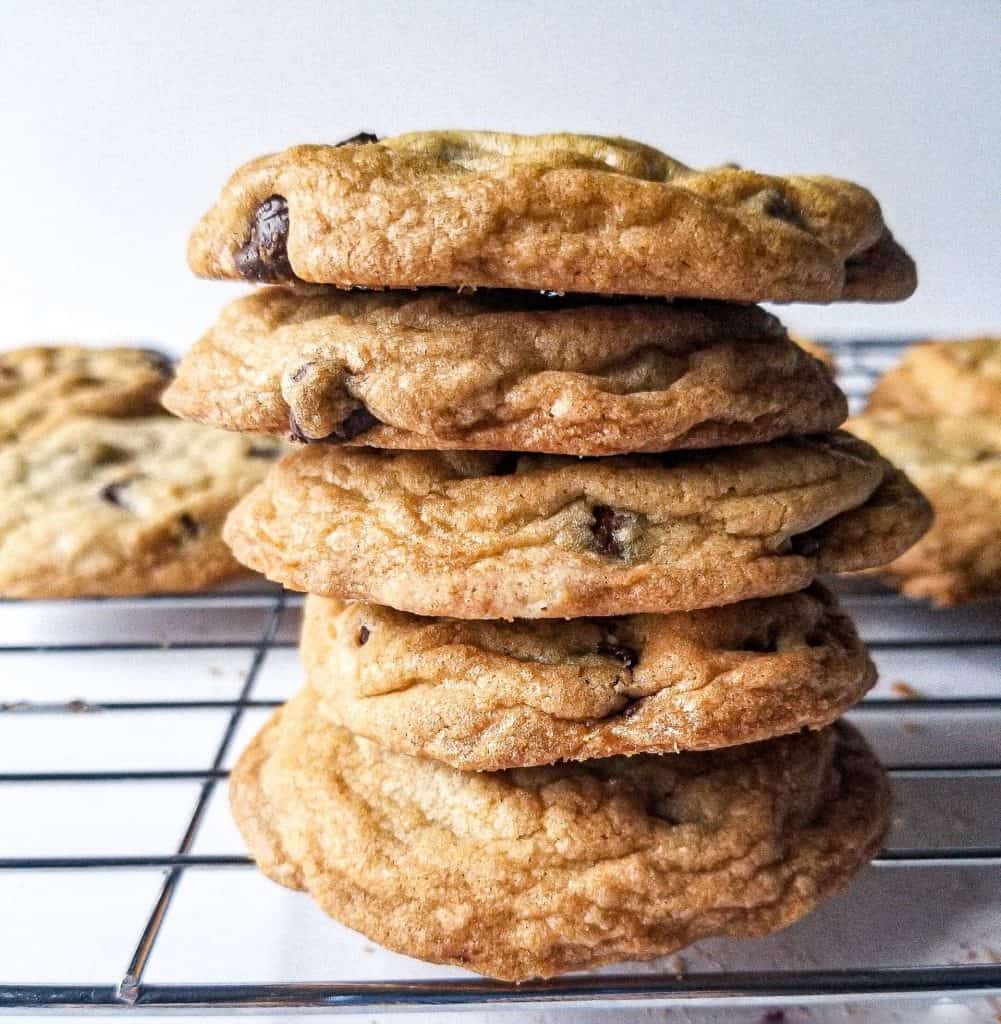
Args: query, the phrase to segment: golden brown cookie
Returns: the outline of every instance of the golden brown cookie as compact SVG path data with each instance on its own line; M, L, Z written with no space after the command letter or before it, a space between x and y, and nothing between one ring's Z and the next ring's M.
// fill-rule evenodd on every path
M127 595L197 590L242 571L221 539L221 525L229 509L261 477L282 447L271 438L241 437L160 415L137 419L71 417L35 439L5 445L0 452L0 596L30 598L94 595Z
M867 409L874 412L894 410L914 416L989 416L1001 422L1001 337L986 336L958 341L927 342L909 348L900 363L881 378L873 390Z
M740 444L796 433L814 433L835 429L847 415L847 403L830 375L791 343L777 320L756 307L686 302L585 303L496 293L467 297L448 292L356 293L269 288L231 303L211 330L182 361L164 403L177 415L224 428L294 436L304 441L346 442L384 448L512 450L594 455Z
M380 141L366 135L337 146L301 146L251 161L232 175L217 204L196 226L187 250L190 267L201 276L271 282L301 281L373 288L495 287L566 292L684 296L746 302L773 301L897 300L912 294L916 284L915 265L890 234L874 196L856 184L827 177L772 177L727 166L698 171L631 140L569 134L522 136L489 132L416 132Z
M171 377L171 363L167 357L152 350L136 348L91 348L75 345L54 345L19 348L0 354L0 444L43 435L65 419L78 415L129 417L161 412L158 398Z
M935 513L935 521L923 540L878 572L889 582L911 597L926 598L943 607L1001 594L1001 417L971 416L910 417L891 411L867 413L850 421L849 428L902 466L930 499Z
M393 950L514 981L665 955L706 936L760 937L797 921L850 882L877 852L888 825L890 790L878 764L854 730L841 726L708 754L642 755L481 774L460 772L438 762L393 753L324 721L308 688L277 712L239 759L229 788L234 816L261 871L280 884L307 891L328 914Z
M373 602L420 614L472 618L549 618L689 610L803 589L819 571L847 571L884 563L910 546L925 529L929 514L925 501L903 477L864 443L842 433L727 449L586 460L565 457L475 453L397 453L314 445L293 451L233 510L224 533L239 560L296 590Z
M463 770L492 770L627 754L704 750L737 745L827 725L861 699L876 679L874 668L852 624L827 591L818 585L799 593L693 612L598 619L487 621L424 618L378 606L311 596L306 599L301 652L309 681L327 718L394 751L443 761Z

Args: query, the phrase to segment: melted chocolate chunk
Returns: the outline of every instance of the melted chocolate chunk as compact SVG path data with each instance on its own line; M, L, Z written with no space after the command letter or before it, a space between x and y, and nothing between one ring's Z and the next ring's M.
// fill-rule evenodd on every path
M319 438L311 438L303 432L291 410L289 414L289 427L291 439L305 443L343 443L353 439L381 422L364 406L359 406L350 412L336 429L326 436Z
M297 280L287 256L287 243L289 228L288 204L285 198L279 195L272 195L259 204L255 213L249 237L235 253L235 268L245 280L273 283L286 282Z
M591 529L597 549L604 554L618 558L623 557L623 550L616 536L616 531L626 524L624 518L610 506L597 505L592 508L593 521Z
M183 513L179 516L178 521L186 536L192 537L196 536L200 531L199 525L193 517L187 513Z
M334 440L347 441L351 440L375 426L379 425L380 421L364 406L360 406L348 414L335 434Z
M639 654L632 648L609 639L601 641L597 648L597 653L603 655L614 658L622 663L624 667L631 668L638 662Z
M363 646L368 640L370 636L370 631L367 626L363 624L359 629L357 642L359 646Z
M116 507L127 508L125 501L123 500L125 492L134 480L134 477L127 477L120 480L114 481L102 487L99 493L99 498L103 501Z
M336 148L349 145L360 145L373 144L379 141L378 136L374 134L366 132L361 132L334 144Z

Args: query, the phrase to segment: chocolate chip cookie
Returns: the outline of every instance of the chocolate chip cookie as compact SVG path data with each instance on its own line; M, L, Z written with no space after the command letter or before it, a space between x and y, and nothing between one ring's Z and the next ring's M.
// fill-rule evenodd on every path
M181 362L164 404L180 416L231 429L292 435L302 441L361 444L384 448L509 450L591 455L742 444L797 433L814 433L835 429L847 416L847 405L832 376L791 342L776 319L758 308L712 303L645 301L606 303L480 292L475 298L441 291L410 293L356 293L268 288L228 305L216 324Z
M875 198L859 185L828 177L773 177L728 166L696 171L650 147L628 140L569 134L526 136L487 132L420 132L379 140L370 135L341 144L300 146L251 161L232 175L216 205L195 228L188 247L189 266L202 276L276 283L298 281L373 288L494 287L565 292L683 296L744 302L773 301L897 300L908 297L917 285L914 264L888 231Z
M421 614L469 618L544 618L682 611L803 589L818 572L860 569L890 561L918 538L930 519L927 504L906 478L861 441L842 433L727 449L581 460L556 456L518 456L508 453L398 453L314 445L291 452L233 511L224 533L239 560L292 588L326 596L359 599Z
M20 347L0 354L0 443L42 436L63 420L76 415L94 415L128 417L160 412L159 398L171 375L171 360L156 351L138 348L94 348L72 345Z
M67 419L38 437L5 445L0 451L0 595L27 598L141 594L196 590L242 571L220 538L223 518L239 497L261 478L282 447L275 439L243 437L161 416L134 419L80 417Z
M460 772L440 763L393 753L324 721L308 688L277 712L240 758L231 778L230 795L235 818L260 869L280 884L307 891L328 914L393 950L514 981L667 954L706 936L758 937L781 929L808 914L822 899L844 888L877 852L888 825L889 793L885 776L857 734L845 725L708 754L642 755L480 774Z
M877 410L851 420L849 428L902 466L931 500L935 515L934 523L923 539L879 571L880 575L911 597L926 598L943 607L1001 594L1001 418L980 415L915 417L890 410ZM959 402L973 399L976 389L971 388Z
M875 681L874 668L852 624L827 591L816 585L802 592L694 612L599 619L487 621L424 618L378 606L311 596L306 599L301 651L308 678L328 719L395 751L440 760L464 770L492 770L627 754L704 750L738 745L829 724L859 700Z
M1001 422L1001 337L985 337L955 341L928 342L911 347L898 365L879 380L872 393L867 409L874 412L892 409L913 416L987 416Z

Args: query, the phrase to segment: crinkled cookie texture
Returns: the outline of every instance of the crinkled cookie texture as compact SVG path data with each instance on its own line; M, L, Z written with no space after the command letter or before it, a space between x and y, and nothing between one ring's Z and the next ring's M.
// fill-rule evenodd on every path
M840 433L729 449L585 460L554 456L518 456L501 453L397 453L314 445L291 452L237 507L227 521L224 535L241 562L296 590L378 603L418 614L470 618L550 618L689 610L803 589L819 571L845 571L885 563L911 545L928 525L928 505L907 480L861 441Z
M850 421L849 428L905 468L931 501L935 516L932 527L920 542L881 570L879 575L911 597L929 599L943 607L1001 594L1001 417L968 415L960 417L947 416L911 417L891 411L867 413Z
M271 282L301 281L373 288L493 287L570 292L683 296L744 302L773 301L897 300L908 297L917 285L914 264L888 231L874 196L856 184L828 177L772 177L728 166L696 171L648 146L625 139L568 134L524 136L490 132L417 132L383 140L363 135L339 145L304 145L251 161L231 176L216 205L196 226L187 248L190 267L201 276Z
M260 869L276 882L307 891L328 914L393 950L516 982L624 960L652 959L709 936L760 937L789 925L848 884L878 851L888 824L890 791L880 767L856 733L845 725L709 754L623 757L481 774L461 772L434 761L396 754L324 721L308 688L277 712L242 755L232 775L230 793L234 816Z
M171 362L166 356L151 350L135 348L92 348L75 345L29 346L0 354L0 444L44 435L67 418L78 415L129 417L162 412L158 400L171 375Z
M268 288L229 304L216 324L182 361L164 403L178 415L230 429L293 435L301 440L364 444L382 448L510 450L593 455L742 444L794 433L817 433L837 428L847 415L847 403L830 374L789 341L777 320L756 307L690 302L572 303L542 297L434 292L356 293Z
M987 336L963 340L930 342L912 346L897 366L885 374L877 383L870 398L866 411L879 412L891 410L914 416L989 416L1001 421L1001 337Z
M263 474L282 447L271 438L241 437L160 415L138 419L70 418L36 439L5 445L0 454L0 595L24 598L124 595L196 590L242 571L221 539L221 527L228 510Z
M851 622L828 592L818 585L799 593L692 612L602 619L486 621L423 618L379 606L311 596L306 599L301 651L309 682L320 697L320 710L332 721L398 752L440 760L464 770L492 770L627 754L705 750L757 741L829 724L858 701L875 681L875 670Z

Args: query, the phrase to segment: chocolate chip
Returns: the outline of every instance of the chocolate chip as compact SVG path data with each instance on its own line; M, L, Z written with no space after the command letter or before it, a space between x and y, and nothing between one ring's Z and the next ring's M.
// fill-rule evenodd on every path
M776 189L770 188L763 191L754 196L752 200L752 206L758 209L767 216L783 221L797 227L804 227L804 222L799 211L783 193Z
M125 492L136 477L126 477L108 484L101 488L99 494L99 498L103 501L111 505L123 508L127 507L123 499Z
M592 509L593 522L591 528L596 546L600 552L613 557L622 558L624 551L617 534L628 522L627 517L606 505L595 505Z
M168 377L173 375L175 363L171 357L161 351L151 348L141 348L139 350L156 371L162 375Z
M289 414L289 427L291 439L306 443L343 443L351 440L380 423L380 421L363 405L352 410L345 418L339 427L324 437L316 438L309 437L303 432L291 410Z
M359 629L358 634L358 645L363 646L368 640L370 636L370 631L367 626L363 624Z
M619 661L627 668L633 667L638 661L639 655L635 650L612 639L602 640L598 645L596 653L614 658Z
M178 521L182 529L187 536L192 537L197 536L200 531L199 525L191 515L187 513L183 513L179 516Z
M282 453L278 446L252 445L247 451L247 455L252 458L275 459Z
M373 144L379 141L378 136L374 134L366 132L361 132L334 144L336 148L351 145L360 145Z
M235 265L240 275L247 280L275 283L297 280L287 256L287 243L289 228L289 215L287 200L279 195L272 195L259 204L255 213L249 237L235 254Z
M820 542L817 537L809 533L791 536L788 543L789 549L789 553L799 555L803 557L811 557L819 552L820 546Z
M345 418L340 427L335 433L336 440L349 441L375 426L381 422L363 405L355 409Z

